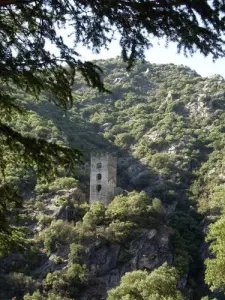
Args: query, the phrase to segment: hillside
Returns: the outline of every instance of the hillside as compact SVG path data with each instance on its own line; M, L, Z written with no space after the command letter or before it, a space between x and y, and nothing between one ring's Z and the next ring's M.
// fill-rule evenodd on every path
M223 265L223 251L217 248L217 240L223 250L223 225L225 166L224 154L225 150L225 80L219 75L204 79L194 71L184 66L138 63L129 74L120 59L111 59L106 61L97 61L103 70L103 78L106 86L112 92L102 94L87 87L78 74L74 90L74 104L65 112L47 100L48 96L44 94L41 102L37 102L19 91L15 92L24 105L30 109L30 113L22 118L16 117L8 122L24 134L46 139L51 142L64 143L71 147L81 149L84 154L84 164L76 167L76 180L67 168L61 170L56 179L49 183L37 181L34 169L19 162L15 170L14 165L7 164L6 179L19 187L23 191L24 207L20 212L17 224L24 230L27 241L23 255L16 248L14 253L3 255L0 262L0 299L8 300L13 298L26 300L53 299L107 299L107 291L118 286L123 275L134 270L155 270L166 262L177 270L177 285L182 297L173 299L200 299L204 296L215 297L208 288L216 289L218 299L225 299L222 291L224 286L223 271L217 272ZM118 186L122 191L107 208L98 203L89 208L87 204L89 189L89 162L90 154L92 150L109 151L118 158ZM213 260L209 253L208 244L203 241L208 233L208 240L215 240L213 252L218 260ZM204 261L209 257L207 269L205 273ZM117 292L108 299L119 299ZM147 296L140 299L155 299Z

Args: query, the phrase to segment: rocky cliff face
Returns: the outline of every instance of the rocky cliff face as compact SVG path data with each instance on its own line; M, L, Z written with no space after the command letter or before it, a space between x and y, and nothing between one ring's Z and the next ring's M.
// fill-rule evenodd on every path
M97 299L107 299L107 291L117 286L120 282L122 276L127 272L139 269L145 269L150 271L166 262L171 265L173 261L173 252L171 240L173 229L162 226L157 229L148 230L146 229L142 229L136 238L123 245L117 244L104 244L96 242L93 246L88 249L88 253L84 261L90 273L89 273L92 278L91 284L83 293L81 297L82 300Z

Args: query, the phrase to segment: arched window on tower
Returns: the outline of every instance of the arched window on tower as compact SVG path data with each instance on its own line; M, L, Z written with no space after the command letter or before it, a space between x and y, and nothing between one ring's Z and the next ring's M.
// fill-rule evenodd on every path
M102 174L98 173L96 177L97 177L97 180L101 180L102 178Z
M100 184L96 186L97 193L98 192L100 192L102 187L101 186Z
M97 164L97 169L101 169L102 167L102 163L100 162L98 163Z

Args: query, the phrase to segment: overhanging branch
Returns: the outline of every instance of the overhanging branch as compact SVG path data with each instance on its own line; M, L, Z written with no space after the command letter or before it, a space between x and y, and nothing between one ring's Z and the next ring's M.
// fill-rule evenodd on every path
M0 0L0 7L10 5L26 4L28 4L32 2L34 2L34 0Z

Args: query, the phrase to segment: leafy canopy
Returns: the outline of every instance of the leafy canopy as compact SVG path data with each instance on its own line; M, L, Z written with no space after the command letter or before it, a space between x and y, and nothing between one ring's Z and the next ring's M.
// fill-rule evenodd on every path
M206 271L205 280L208 285L209 285L211 290L220 289L224 291L225 291L225 263L224 259L225 239L225 217L223 214L220 219L213 224L210 225L209 230L207 237L207 241L211 241L210 249L214 256L215 257L209 258L205 261L206 267Z
M138 270L126 273L122 278L119 286L112 290L108 294L108 300L120 299L127 300L153 300L157 299L174 300L181 300L182 298L181 293L177 290L176 286L177 280L177 276L175 268L171 268L165 264L164 265L154 270L150 274L146 271Z

